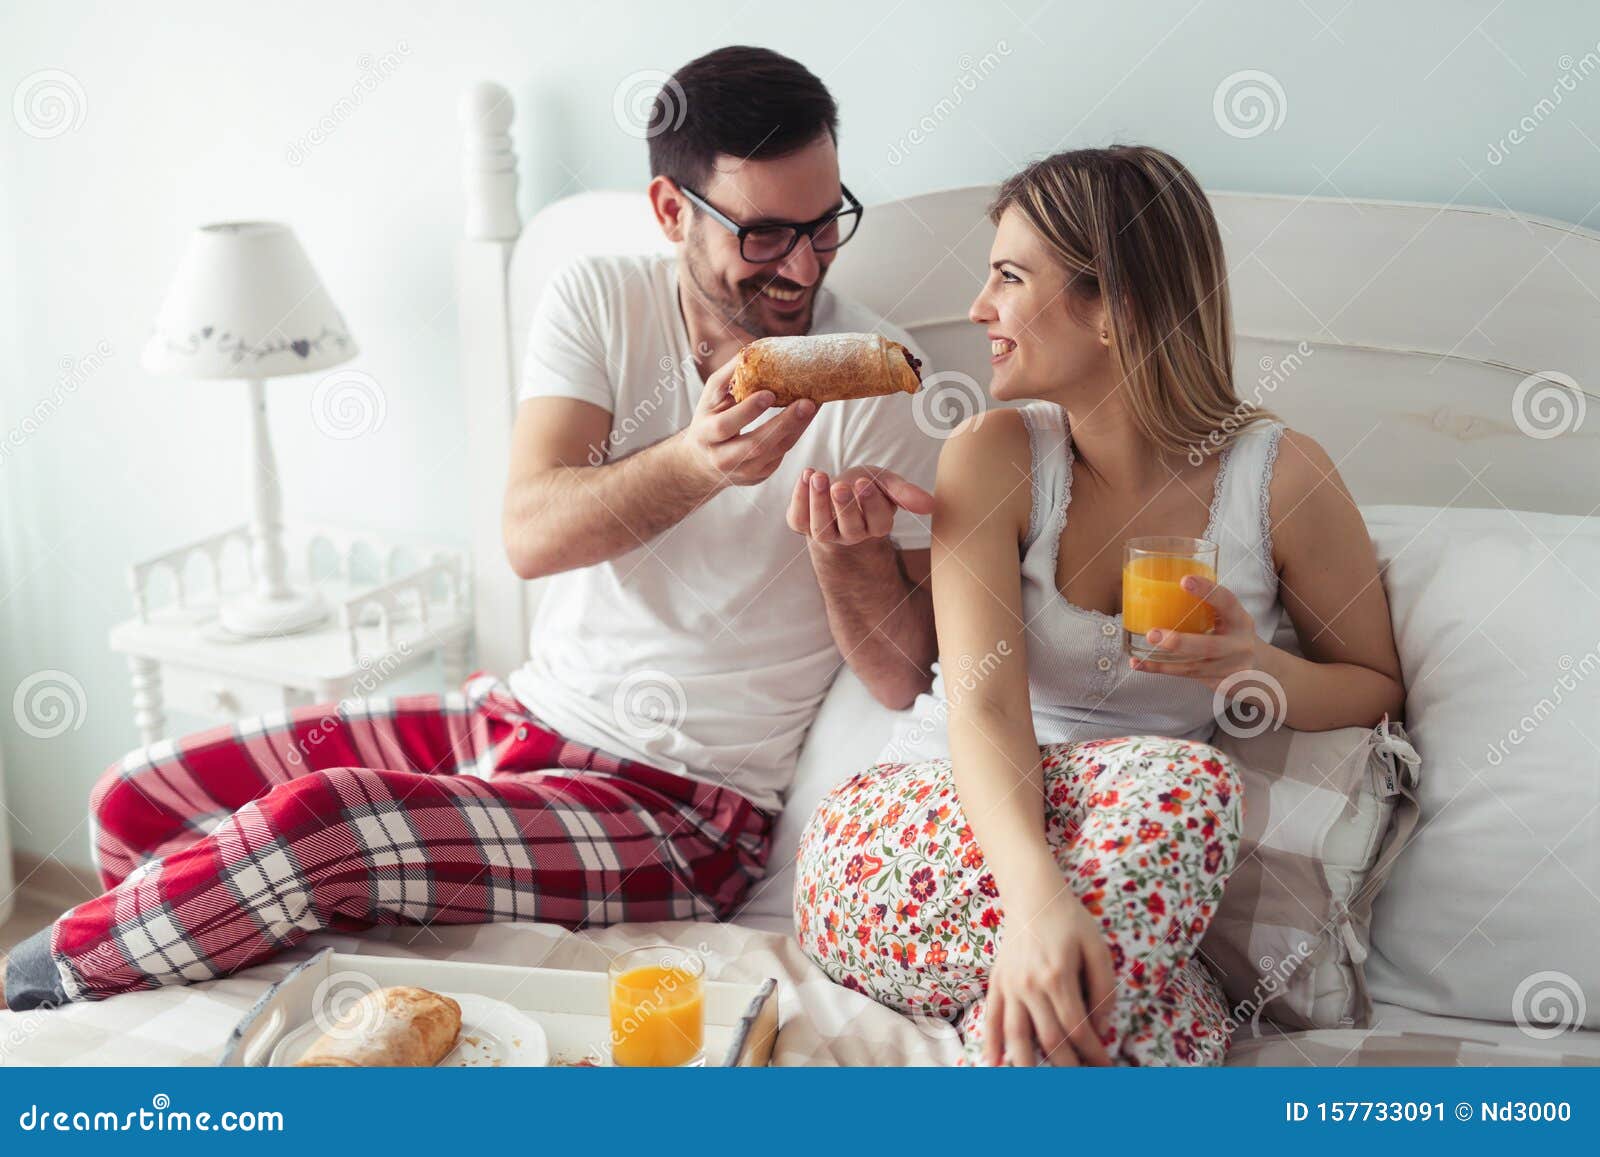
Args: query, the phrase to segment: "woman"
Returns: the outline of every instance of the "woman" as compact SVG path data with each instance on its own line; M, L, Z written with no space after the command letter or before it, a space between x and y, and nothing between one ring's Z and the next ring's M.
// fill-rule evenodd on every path
M945 443L937 476L932 579L941 660L935 686L878 764L835 789L812 818L801 845L796 903L801 944L833 979L900 1010L957 1021L970 1059L1015 1064L1220 1064L1227 1048L1226 1002L1195 951L1237 855L1241 786L1228 758L1204 744L1234 689L1267 686L1283 707L1277 722L1308 731L1374 723L1401 710L1404 694L1385 598L1365 525L1324 450L1235 395L1225 265L1217 225L1202 190L1178 160L1149 147L1066 152L1036 163L1004 183L990 214L996 226L989 277L969 312L991 340L994 399L1028 405L994 409L966 423ZM1148 534L1207 538L1220 544L1219 582L1189 576L1183 586L1215 608L1213 634L1148 633L1163 662L1125 658L1119 610L1123 540ZM1285 609L1304 659L1270 644Z

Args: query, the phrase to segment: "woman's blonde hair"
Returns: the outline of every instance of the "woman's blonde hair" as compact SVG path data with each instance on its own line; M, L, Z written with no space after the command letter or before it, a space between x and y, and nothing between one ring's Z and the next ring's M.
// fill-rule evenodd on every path
M1114 366L1126 385L1129 408L1144 436L1167 452L1186 453L1198 464L1206 452L1227 444L1241 426L1273 416L1261 407L1240 400L1234 388L1232 326L1225 260L1218 228L1209 201L1189 171L1174 156L1147 146L1116 146L1063 152L1037 161L1004 182L989 212L996 224L1007 208L1017 209L1066 268L1070 290L1080 303L1098 298L1106 310Z

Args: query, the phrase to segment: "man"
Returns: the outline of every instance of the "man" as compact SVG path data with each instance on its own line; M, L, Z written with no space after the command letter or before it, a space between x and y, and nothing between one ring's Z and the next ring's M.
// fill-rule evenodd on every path
M406 923L542 920L567 924L729 916L763 873L770 835L805 732L843 656L882 703L904 708L927 686L934 654L926 527L938 443L919 434L900 397L771 409L768 393L732 403L729 361L744 342L766 335L877 330L904 342L906 336L821 286L861 212L838 176L836 105L819 80L797 63L764 49L725 48L684 66L658 99L650 144L650 200L674 257L585 259L553 279L532 328L504 509L506 550L520 577L550 577L532 633L532 660L504 686L480 675L461 694L331 705L250 721L135 752L106 773L91 797L104 895L77 907L11 953L4 996L19 1009L225 975L299 942L313 931Z

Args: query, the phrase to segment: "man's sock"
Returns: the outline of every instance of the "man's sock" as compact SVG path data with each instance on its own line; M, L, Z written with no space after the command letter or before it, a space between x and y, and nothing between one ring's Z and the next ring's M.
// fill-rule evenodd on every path
M4 987L4 1003L13 1011L24 1011L46 1006L53 1007L68 1002L68 997L50 952L51 927L47 927L12 948L5 962Z

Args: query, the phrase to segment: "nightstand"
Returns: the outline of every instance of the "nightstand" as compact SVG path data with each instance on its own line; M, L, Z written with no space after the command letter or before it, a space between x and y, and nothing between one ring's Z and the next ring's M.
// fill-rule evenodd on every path
M323 702L382 695L385 682L437 662L442 690L458 690L466 675L471 643L472 611L464 551L435 545L402 543L377 535L320 527L285 527L285 541L293 578L316 589L331 609L326 621L290 636L248 637L230 633L218 623L217 603L250 579L248 528L239 526L133 565L128 575L137 615L110 630L110 649L126 656L132 678L135 727L144 745L166 737L168 709L225 720Z

